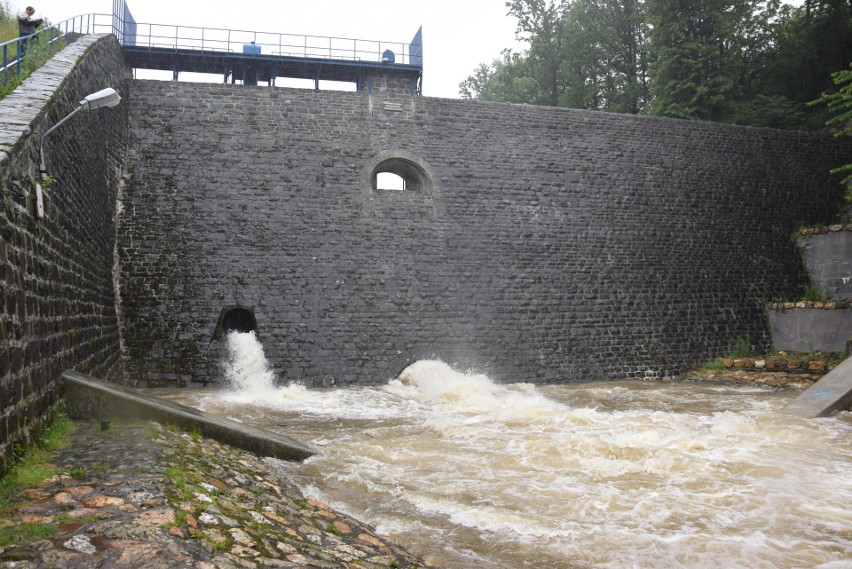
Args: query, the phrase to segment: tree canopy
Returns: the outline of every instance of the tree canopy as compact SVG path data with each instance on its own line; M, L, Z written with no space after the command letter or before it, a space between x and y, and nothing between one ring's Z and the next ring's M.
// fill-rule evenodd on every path
M526 45L522 51L505 50L491 64L480 64L460 86L460 95L466 98L568 107L788 128L816 127L832 113L825 105L807 106L827 90L836 90L831 74L846 69L852 60L852 0L806 0L797 8L777 0L507 0L508 15L517 20L516 37Z

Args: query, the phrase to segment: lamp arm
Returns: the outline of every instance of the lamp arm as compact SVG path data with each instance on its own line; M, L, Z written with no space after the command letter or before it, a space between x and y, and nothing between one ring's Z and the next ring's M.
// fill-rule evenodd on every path
M85 107L84 105L80 105L56 124L41 135L39 143L40 169L41 179L42 181L46 180L46 169L43 150L43 146L45 138L56 129Z

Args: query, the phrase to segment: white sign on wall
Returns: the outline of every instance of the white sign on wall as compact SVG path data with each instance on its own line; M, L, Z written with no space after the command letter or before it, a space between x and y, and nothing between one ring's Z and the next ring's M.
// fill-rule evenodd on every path
M36 218L40 219L44 217L44 213L43 194L42 189L40 183L36 183Z

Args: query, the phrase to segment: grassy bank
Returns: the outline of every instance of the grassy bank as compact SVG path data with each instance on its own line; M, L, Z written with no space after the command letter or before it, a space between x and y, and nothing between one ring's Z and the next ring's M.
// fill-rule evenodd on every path
M57 530L56 524L40 523L6 523L10 518L11 497L21 488L38 486L56 474L56 469L50 462L55 452L68 444L68 438L75 428L74 423L63 414L56 416L53 422L45 431L34 447L24 454L23 459L0 480L0 519L0 548L12 543L25 544L52 536Z
M20 64L20 70L16 64L4 71L0 72L0 100L10 93L37 69L43 65L54 54L64 47L66 43L63 39L50 43L50 31L40 33L30 41L27 51ZM15 14L8 1L0 2L0 44L18 38L18 26ZM7 63L14 62L18 57L16 42L6 46L5 59ZM59 35L57 31L53 36Z

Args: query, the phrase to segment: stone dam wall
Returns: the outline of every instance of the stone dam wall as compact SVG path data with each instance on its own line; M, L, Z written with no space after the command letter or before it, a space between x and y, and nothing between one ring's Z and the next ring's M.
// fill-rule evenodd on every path
M43 185L44 218L36 218L36 184L39 180L39 136L72 111L85 96L111 85L126 97L129 74L114 36L88 36L67 47L0 102L0 338L0 476L18 453L35 438L50 419L58 401L59 375L69 367L109 379L119 376L119 336L113 280L116 196L127 139L127 106L80 113L52 133L43 143L47 169L53 181Z
M557 382L668 376L728 352L737 338L748 338L757 351L768 347L767 302L798 298L808 280L790 234L800 225L826 222L838 213L842 188L827 172L852 156L851 143L819 134L560 109L372 93L322 92L277 88L134 81L129 89L131 135L118 237L124 372L135 381L169 385L218 380L222 351L220 318L235 306L253 314L259 339L280 380L325 385L384 383L417 358L432 357L485 372L500 381ZM374 175L387 170L407 178L405 191L378 190Z
M758 350L769 342L766 302L798 298L807 278L790 235L798 225L829 222L839 209L841 188L826 172L852 155L852 144L821 135L569 110L412 97L393 90L353 93L131 81L116 39L108 36L80 38L0 103L0 473L41 430L58 405L60 372L71 369L121 383L172 385L219 380L223 346L220 334L230 315L249 317L280 380L322 385L383 383L416 359L432 357L487 372L500 381L554 382L666 376L727 352L738 337L748 337ZM111 85L124 97L119 108L79 113L43 143L51 182L44 185L44 218L36 217L39 135L73 111L84 96ZM377 189L376 173L395 172L407 180L404 192Z

